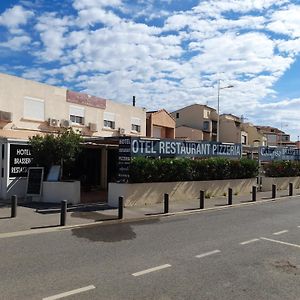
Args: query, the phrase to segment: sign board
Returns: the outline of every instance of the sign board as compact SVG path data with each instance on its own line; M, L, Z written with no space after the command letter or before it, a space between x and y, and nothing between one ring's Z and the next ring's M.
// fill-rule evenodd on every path
M263 162L274 161L291 160L291 161L295 160L299 160L300 150L300 149L295 148L277 147L259 147L259 160Z
M188 141L169 139L155 139L147 138L125 137L119 137L118 178L118 182L128 182L129 178L129 170L132 157L142 156L147 157L214 157L241 158L242 152L242 144L230 144L213 142L203 141Z
M58 165L55 165L51 166L51 167L47 176L47 181L57 182L59 180L60 176L61 167Z
M30 168L33 164L33 157L31 153L31 147L28 145L14 144L10 144L10 151L9 172L9 177L27 177L27 172L29 166Z
M42 167L30 167L29 169L28 167L27 186L27 190L26 192L27 196L41 196L43 178L44 172L44 168Z
M237 158L241 158L242 152L242 145L240 144L223 143L204 141L188 141L168 139L158 139L136 138L131 138L131 156L140 156L163 157L218 157Z
M129 137L120 137L119 140L119 147L118 166L118 181L121 182L128 182L129 178L129 171L131 160L131 138Z

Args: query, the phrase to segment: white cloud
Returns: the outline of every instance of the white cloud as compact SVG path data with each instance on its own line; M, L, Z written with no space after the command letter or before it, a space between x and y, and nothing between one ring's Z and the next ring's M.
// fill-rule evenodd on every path
M28 44L30 43L31 39L30 37L26 36L18 36L14 37L5 42L0 43L0 47L3 47L8 48L14 51L19 51L24 50L24 47L29 45Z
M274 89L275 84L292 65L296 56L300 51L300 24L297 17L300 13L298 5L287 5L293 0L202 0L195 8L190 7L183 11L175 11L169 0L164 0L165 5L158 7L160 1L148 0L131 1L113 0L74 0L72 5L76 12L71 15L65 12L49 13L43 12L33 20L35 32L30 36L25 33L23 39L14 39L13 34L0 46L19 49L31 42L32 52L37 59L34 68L27 70L24 76L36 80L42 80L51 84L60 83L63 78L64 84L90 93L122 102L131 102L132 95L137 95L138 105L153 109L165 108L171 110L197 102L216 106L217 97L216 80L222 79L223 84L233 84L235 88L221 91L221 111L245 116L257 120L260 112L278 110L275 106L260 106L266 100L280 103L278 95ZM15 25L10 25L10 32L19 35L26 22L19 19ZM273 115L279 120L283 116L280 112ZM7 16L4 12L0 18L1 23ZM47 70L49 62L56 65L52 68ZM165 11L166 3L170 3L170 10ZM281 111L288 111L288 104ZM272 119L266 120L272 125ZM32 16L32 12L24 20Z
M69 31L69 27L73 25L74 20L70 17L66 16L62 18L57 17L55 13L49 13L45 14L38 18L38 21L35 27L40 36L41 42L43 43L44 49L35 54L40 60L47 61L53 61L58 60L64 56L65 40L65 34Z
M300 11L300 5L291 5L281 10L277 11L274 12L271 18L271 22L268 24L267 28L273 32L287 35L293 38L297 38L300 37L300 17L299 19Z
M0 25L7 27L9 30L13 31L18 30L19 27L26 24L31 17L35 14L31 11L26 10L21 6L17 5L13 7L4 11L0 16Z
M80 10L89 8L93 8L112 7L117 7L122 5L122 0L108 0L110 1L104 0L74 0L73 5L74 8L78 10Z

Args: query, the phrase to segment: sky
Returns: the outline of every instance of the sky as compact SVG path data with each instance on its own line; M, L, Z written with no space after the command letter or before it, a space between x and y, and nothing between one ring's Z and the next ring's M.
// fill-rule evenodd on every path
M131 104L133 95L136 96L137 106L144 107L148 110L166 109L171 112L182 107L196 103L203 104L217 108L218 83L220 79L220 113L231 113L244 118L245 122L250 122L256 125L271 125L291 134L292 140L297 140L300 133L300 75L300 0L126 0L0 0L0 72L6 73L41 82L91 94L123 103Z

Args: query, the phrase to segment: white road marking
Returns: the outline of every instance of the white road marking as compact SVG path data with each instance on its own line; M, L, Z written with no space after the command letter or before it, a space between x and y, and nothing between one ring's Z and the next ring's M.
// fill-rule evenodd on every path
M96 288L95 287L94 285L91 285L77 289L62 293L48 297L42 299L44 300L54 300L63 298L72 295L88 291Z
M139 276L144 275L148 273L155 272L153 271L158 271L165 268L171 267L171 265L169 264L166 264L162 265L148 269L138 272L131 274L136 277Z
M249 244L260 240L257 238L255 238L247 241L245 241L240 243L240 245L244 245Z
M261 237L260 238L260 239L272 242L281 244L291 246L298 248L300 248L300 245L296 244L289 243L285 242L272 239Z
M198 255L194 256L197 258L201 258L211 255L216 254L222 252L219 250L215 250L208 252Z
M273 235L280 235L284 233L287 233L289 231L287 230L283 230L278 232L273 233Z

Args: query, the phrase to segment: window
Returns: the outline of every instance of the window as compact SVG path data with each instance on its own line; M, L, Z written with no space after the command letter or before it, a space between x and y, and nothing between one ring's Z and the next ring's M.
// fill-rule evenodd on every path
M72 122L72 123L80 125L84 125L84 114L85 112L84 107L74 106L70 106L70 119Z
M242 135L241 139L242 137L241 143L242 141L242 145L247 145L247 136L243 135Z
M115 115L114 113L104 112L104 128L115 129Z
M41 121L45 121L44 102L44 100L37 99L29 97L25 97L24 100L24 108L23 115L24 119L27 119Z
M206 131L210 131L210 122L208 121L204 121L203 124L203 130Z
M141 132L141 119L137 118L131 118L131 130L135 132Z
M179 116L179 113L176 113L176 117L178 120Z
M210 114L210 111L205 109L204 110L204 118L209 118Z

